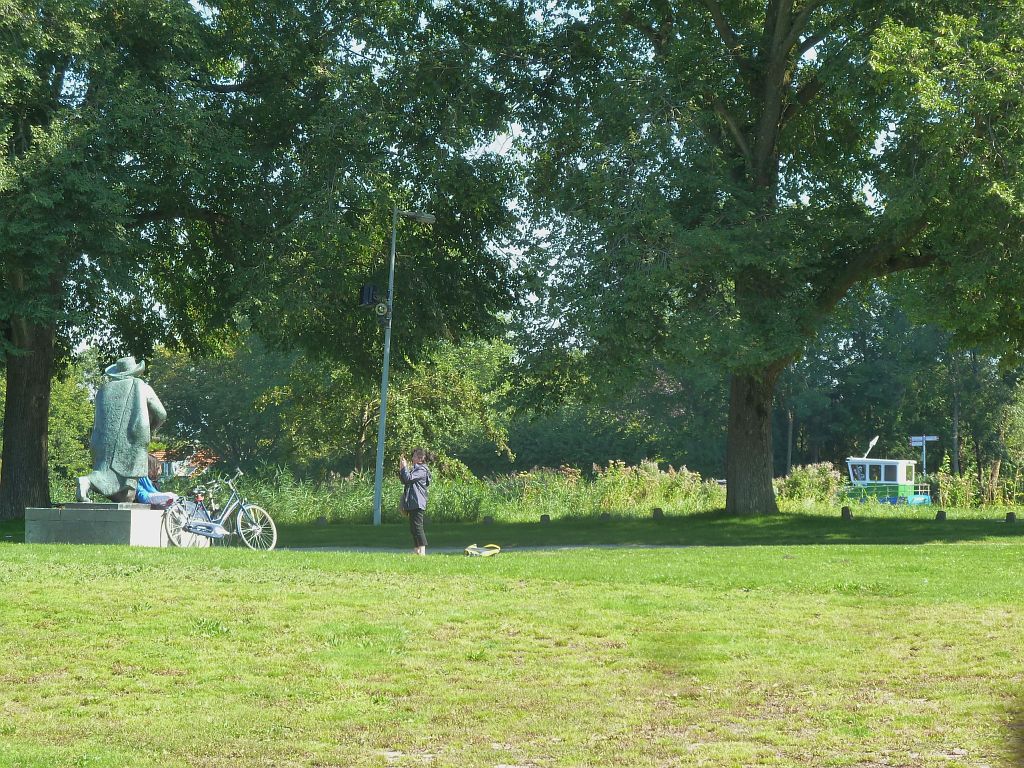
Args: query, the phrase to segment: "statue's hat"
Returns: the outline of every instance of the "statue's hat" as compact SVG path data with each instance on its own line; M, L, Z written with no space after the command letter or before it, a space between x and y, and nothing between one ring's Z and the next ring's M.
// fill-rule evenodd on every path
M136 359L132 356L119 359L112 365L106 368L104 372L108 376L113 379L120 379L132 376L141 373L145 370L145 361L136 362Z

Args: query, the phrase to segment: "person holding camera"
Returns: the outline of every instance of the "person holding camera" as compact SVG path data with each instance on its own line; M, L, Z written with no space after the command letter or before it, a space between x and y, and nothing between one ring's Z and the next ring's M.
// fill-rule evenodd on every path
M412 466L409 465L404 455L400 456L399 476L404 486L401 502L401 510L408 515L414 546L414 554L425 555L427 543L424 528L424 514L427 506L428 490L431 480L431 474L426 462L426 454L422 448L416 448L412 453Z

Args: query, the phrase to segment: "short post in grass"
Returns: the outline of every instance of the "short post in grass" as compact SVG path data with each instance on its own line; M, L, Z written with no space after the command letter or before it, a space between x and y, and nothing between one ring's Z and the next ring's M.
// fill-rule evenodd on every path
M485 515L482 521L484 525L490 526L494 524L494 518L490 515Z
M851 520L853 516L851 508L848 506L843 506L841 510L841 518L844 520Z
M1006 513L1006 517L1005 519L1007 523L1012 523L1016 521L1016 513L1011 511Z
M935 518L938 521L945 521L947 518L947 514L945 510L941 509L937 511Z
M600 516L600 520L603 522L607 522L611 520L611 515L607 512L603 512Z
M550 515L548 514L542 514L540 517L540 521L543 525L544 524L550 523Z
M652 509L652 516L654 520L659 521L664 519L664 512L662 508L656 507Z

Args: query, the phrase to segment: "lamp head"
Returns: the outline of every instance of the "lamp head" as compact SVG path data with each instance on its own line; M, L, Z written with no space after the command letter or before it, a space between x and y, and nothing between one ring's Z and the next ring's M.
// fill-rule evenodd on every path
M428 213L406 210L399 212L401 216L418 222L430 225L434 224L436 220L436 217Z

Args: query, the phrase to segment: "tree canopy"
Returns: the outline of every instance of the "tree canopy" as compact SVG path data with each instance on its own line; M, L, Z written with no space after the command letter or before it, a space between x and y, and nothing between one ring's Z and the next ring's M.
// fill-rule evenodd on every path
M727 376L730 414L724 428L729 510L746 515L773 511L773 404L778 390L794 423L824 423L821 397L841 403L841 386L824 393L802 383L825 374L814 359L782 379L847 299L888 295L916 321L933 320L950 330L955 350L936 338L949 372L950 423L980 424L961 397L973 381L988 411L1006 411L1013 382L992 361L1012 367L1024 336L1020 307L1024 136L1024 4L924 0L835 4L817 0L566 0L211 1L5 0L0 27L0 351L6 379L0 518L47 501L47 414L54 371L85 340L96 340L106 358L164 347L233 353L233 330L253 331L283 356L304 350L312 378L293 375L283 387L324 394L343 386L362 404L342 431L359 446L379 365L379 326L355 305L359 285L382 280L392 206L431 212L433 227L404 221L398 235L394 350L413 392L420 378L466 398L489 442L502 445L502 428L463 370L462 343L501 329L518 296L526 301L515 352L537 390L564 394L574 407L591 394L613 392L621 412L616 434L631 435L634 449L661 454L681 433L701 434ZM443 442L432 423L463 437L465 410L426 387L407 406L432 403L434 418L406 422L401 437ZM865 342L863 356L889 365L889 348ZM491 145L497 135L515 136L515 151L504 155ZM870 325L892 319L877 307L860 315ZM894 374L885 395L915 390ZM995 457L1005 440L983 446L980 432L971 443ZM918 336L895 321L887 326L909 340ZM316 413L297 413L315 433Z
M731 373L726 470L730 511L749 514L773 511L770 409L778 376L801 352L852 287L906 272L904 287L922 296L931 317L948 323L964 340L1014 345L1023 339L1018 303L1024 277L1016 252L1024 232L1021 210L1022 104L1024 10L1019 3L861 2L706 0L696 3L638 0L612 3L569 2L538 9L542 39L536 74L538 96L525 118L524 150L530 165L530 207L546 240L534 249L538 296L527 333L536 379L555 382L584 368L590 376L613 380L651 360L715 362Z
M98 337L110 357L127 351L144 356L159 342L201 350L217 346L220 329L244 320L267 338L370 367L377 329L371 318L355 309L358 286L380 268L390 206L429 208L438 218L432 232L403 231L399 290L410 299L397 314L401 352L413 357L429 336L471 336L512 304L512 285L499 245L514 221L504 204L511 179L508 161L485 149L491 135L507 122L514 84L513 62L480 54L525 32L522 15L489 2L242 2L65 2L9 0L0 22L0 130L6 150L0 160L0 348L6 363L7 387L0 517L18 516L27 504L46 504L46 412L53 363L84 339ZM403 255L417 252L415 265Z

